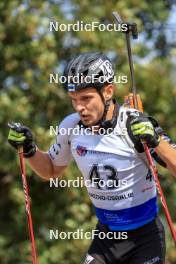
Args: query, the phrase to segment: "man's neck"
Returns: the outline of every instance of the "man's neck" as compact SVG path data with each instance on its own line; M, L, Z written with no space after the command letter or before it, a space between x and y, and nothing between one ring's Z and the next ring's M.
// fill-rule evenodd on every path
M110 105L106 116L106 120L111 120L113 116L113 113L115 105L113 102L113 100Z
M115 105L113 101L112 101L109 107L108 111L106 115L106 119L104 120L108 121L106 120L111 120L113 116L113 113ZM100 127L99 125L94 125L96 126L91 126L92 129L95 133L98 132L98 131Z

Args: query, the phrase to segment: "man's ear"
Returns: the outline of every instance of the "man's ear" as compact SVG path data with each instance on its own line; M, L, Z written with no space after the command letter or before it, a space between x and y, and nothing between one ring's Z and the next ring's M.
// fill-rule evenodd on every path
M113 84L109 84L105 86L103 90L103 95L106 101L107 100L108 100L112 98L114 93L114 85Z

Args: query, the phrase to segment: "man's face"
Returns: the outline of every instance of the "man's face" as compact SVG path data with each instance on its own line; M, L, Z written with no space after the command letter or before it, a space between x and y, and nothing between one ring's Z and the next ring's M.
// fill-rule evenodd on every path
M71 98L73 107L75 110L75 111L79 113L82 123L87 126L92 126L96 124L102 116L104 111L104 105L100 96L95 88L86 88L86 89L78 91L72 92L68 92L69 97Z

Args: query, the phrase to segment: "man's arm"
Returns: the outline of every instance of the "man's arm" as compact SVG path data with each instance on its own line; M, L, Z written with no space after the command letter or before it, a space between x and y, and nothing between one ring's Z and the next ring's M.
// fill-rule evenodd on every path
M172 147L169 143L161 138L159 145L155 148L155 151L159 156L166 164L167 166L167 170L168 168L175 177L176 177L176 149Z
M32 133L29 128L19 123L11 123L7 125L11 128L10 129L8 137L8 142L16 149L17 149L22 146L23 148L23 154L32 170L36 172L38 176L48 181L51 177L52 178L58 177L61 172L66 168L68 163L54 164L54 162L50 159L52 158L53 159L57 158L56 148L57 148L57 152L59 147L56 142L56 147L52 146L51 145L50 155L49 157L49 153L44 152L37 149L35 142L34 142ZM55 153L51 154L51 153L53 148ZM66 153L67 155L68 157L68 153Z
M51 178L55 178L59 176L67 166L54 166L47 152L44 152L38 149L37 150L35 154L35 155L30 158L26 159L27 163L36 174L43 179L48 180Z

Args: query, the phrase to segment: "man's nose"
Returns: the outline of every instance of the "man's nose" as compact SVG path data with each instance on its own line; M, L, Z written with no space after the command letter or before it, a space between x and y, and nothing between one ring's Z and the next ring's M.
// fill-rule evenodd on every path
M80 113L85 109L85 106L82 104L81 103L77 103L75 107L76 111Z

